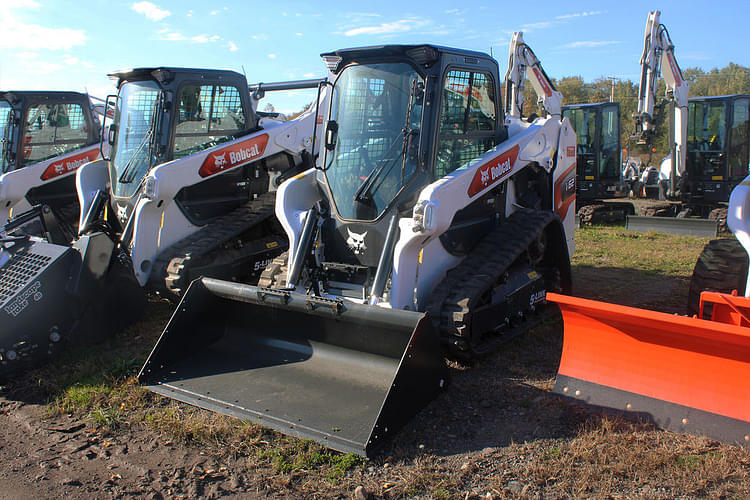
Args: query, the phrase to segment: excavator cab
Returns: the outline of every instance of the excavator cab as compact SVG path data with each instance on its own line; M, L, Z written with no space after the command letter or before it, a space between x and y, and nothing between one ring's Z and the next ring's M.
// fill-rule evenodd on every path
M719 203L727 203L732 189L748 175L750 143L750 95L732 95L728 96L689 98L686 171L681 190L683 201L692 208L696 215L708 216L708 212Z
M280 185L275 212L289 239L289 249L266 268L257 287L207 278L194 281L139 374L139 381L155 392L206 408L258 422L288 434L314 439L338 450L368 455L438 394L448 380L444 352L469 359L487 346L482 341L530 315L544 300L545 286L569 284L568 248L562 223L575 198L575 133L559 115L529 121L515 120L507 127L500 101L498 62L484 53L428 45L394 45L339 50L321 55L329 69L328 110L320 118L324 125L321 153L315 166ZM473 307L462 315L459 302ZM508 140L511 127L517 138Z
M621 175L620 116L620 104L616 102L603 102L601 103L568 105L563 107L563 116L568 118L576 131L578 165L577 163L576 193L581 223L608 222L624 220L624 216L635 212L631 203L602 204L601 200L626 197L629 190Z
M76 195L74 172L80 165L96 158L99 152L97 147L100 135L100 124L92 109L92 104L88 95L75 92L51 91L12 91L0 93L0 224L4 224L12 215L24 212L35 205L47 205L62 221L73 226L78 218L78 201ZM22 171L26 167L33 167L33 171Z

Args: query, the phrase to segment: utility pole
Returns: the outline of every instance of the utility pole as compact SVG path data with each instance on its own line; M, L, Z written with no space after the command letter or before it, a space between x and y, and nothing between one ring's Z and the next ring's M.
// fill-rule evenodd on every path
M610 80L611 80L611 89L610 102L614 102L614 98L615 82L617 79L618 78L614 76L610 76L606 78Z

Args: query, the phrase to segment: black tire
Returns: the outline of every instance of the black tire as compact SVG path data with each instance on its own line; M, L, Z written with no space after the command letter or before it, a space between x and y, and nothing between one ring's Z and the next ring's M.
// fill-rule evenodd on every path
M712 240L706 244L695 265L688 294L688 302L687 311L690 316L699 314L700 295L702 291L716 291L724 293L730 293L734 290L744 296L748 270L748 256L741 244L734 238Z

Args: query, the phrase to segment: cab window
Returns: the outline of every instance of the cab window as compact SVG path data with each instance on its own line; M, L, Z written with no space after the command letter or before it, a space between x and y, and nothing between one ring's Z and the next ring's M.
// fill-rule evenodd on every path
M435 175L438 179L467 164L493 147L496 127L496 106L494 84L490 74L460 70L452 70L447 73L442 86L442 101L438 135L438 147L435 164Z
M23 164L32 164L76 150L86 145L89 134L82 107L77 104L40 104L31 106L26 113L25 132L23 148Z
M232 139L246 127L246 122L239 91L236 87L213 85L185 85L180 92L178 113L175 134L174 158L180 158L214 146L218 144Z

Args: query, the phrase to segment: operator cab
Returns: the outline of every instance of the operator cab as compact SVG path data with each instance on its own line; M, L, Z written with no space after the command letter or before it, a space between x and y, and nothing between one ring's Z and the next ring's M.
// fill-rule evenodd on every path
M244 76L233 71L166 67L122 70L108 76L117 81L118 95L108 97L108 105L113 105L115 112L108 139L112 149L109 167L112 195L112 203L119 225L123 226L130 216L142 191L143 181L149 172L158 165L183 158L253 132L259 129L258 118L253 108L247 82ZM178 206L188 220L195 225L203 225L212 218L226 213L248 201L252 192L264 192L268 185L267 160L252 163L219 175L213 175L231 163L225 158L217 158L213 165L214 171L200 174L208 179L195 185L183 187L176 197Z
M323 268L328 278L343 273L341 281L352 282L352 274L360 274L363 286L377 267L392 218L397 215L409 216L418 195L425 186L457 170L461 170L507 137L501 103L497 62L484 53L429 45L391 45L340 50L322 55L332 75L331 103L325 129L324 144L319 162L318 183L323 199L321 237L325 244ZM502 215L505 205L504 184L457 214L452 228L440 238L446 250L457 255L465 255ZM347 291L335 290L336 294L347 295Z
M620 105L616 102L599 103L563 106L563 116L569 119L576 132L577 142L577 177L576 181L577 201L582 202L618 197L624 189L620 172Z
M686 173L683 183L682 194L683 200L692 204L726 202L732 189L748 175L750 137L749 136L750 95L731 95L727 96L689 98Z
M88 95L75 92L53 91L9 91L0 93L0 175L81 149L99 142L99 121L92 112L92 106ZM45 204L56 210L77 203L74 175L63 175L73 170L60 169L43 173L42 179L48 182L29 190L25 197L31 205Z

